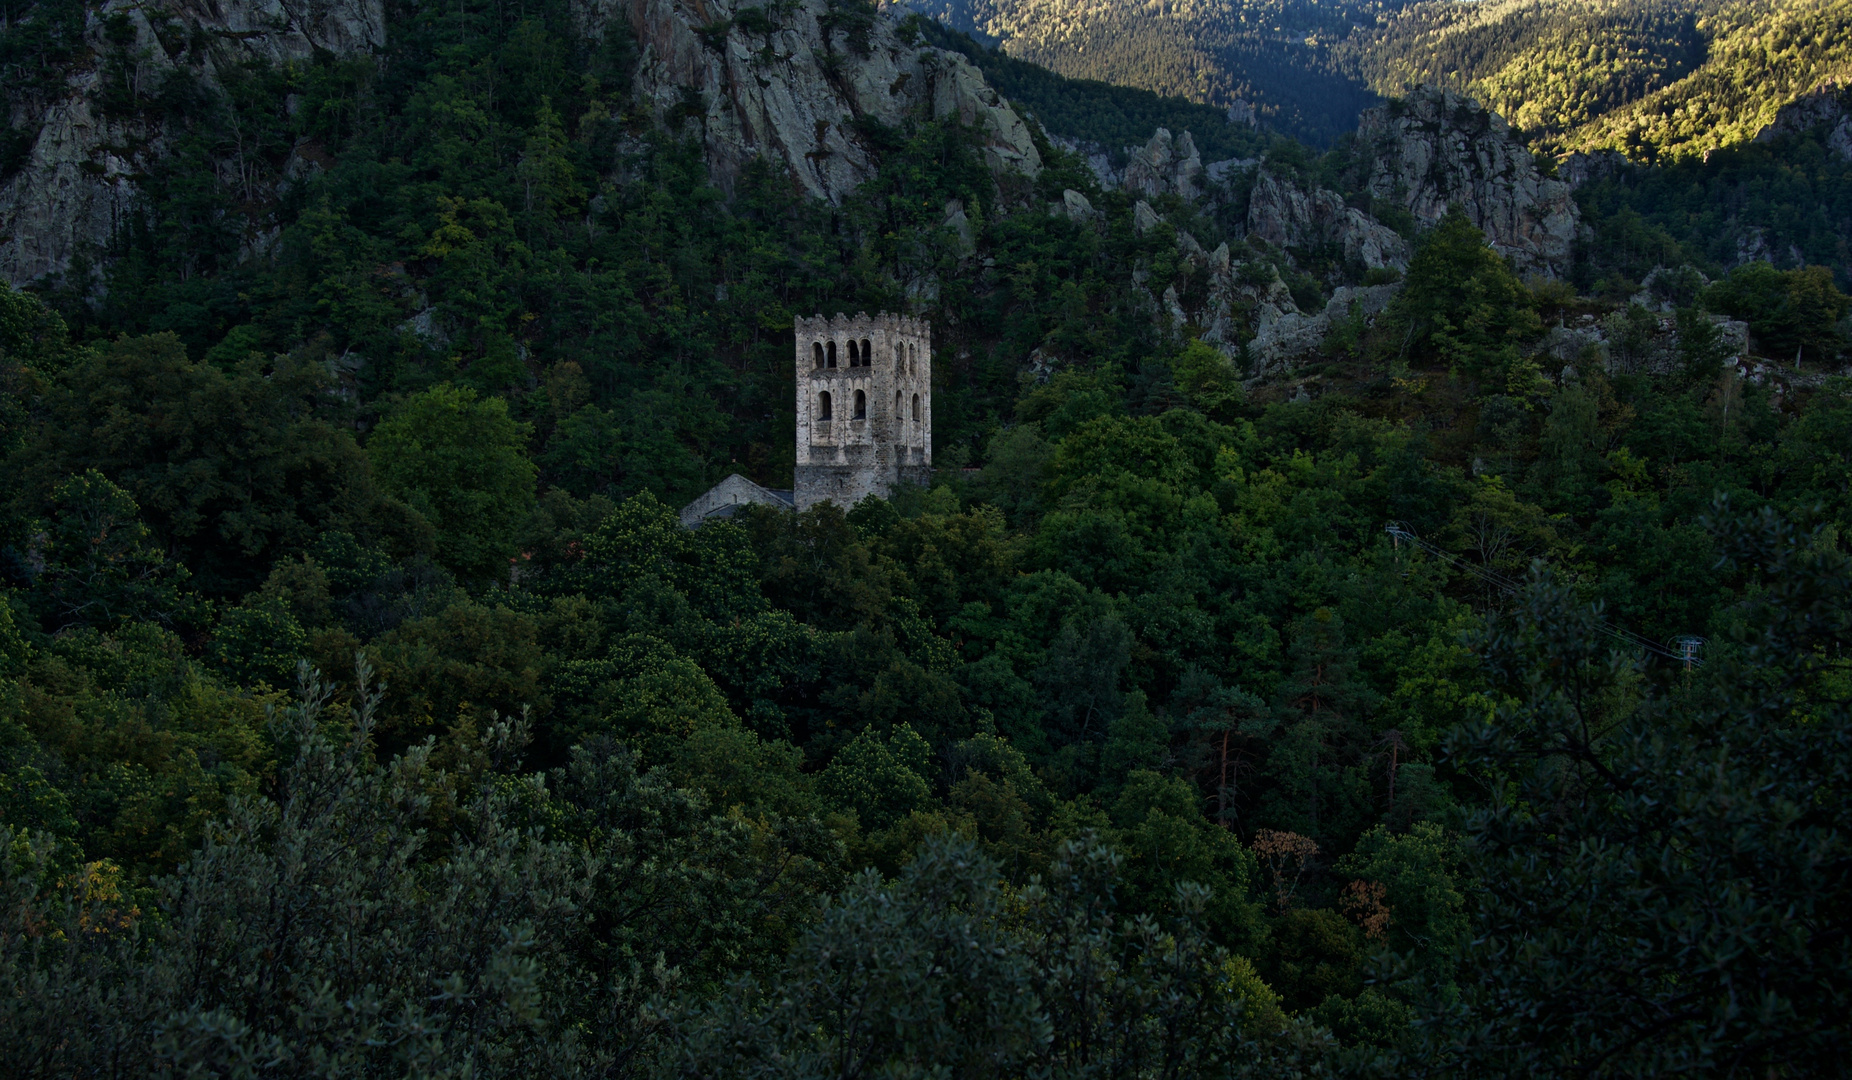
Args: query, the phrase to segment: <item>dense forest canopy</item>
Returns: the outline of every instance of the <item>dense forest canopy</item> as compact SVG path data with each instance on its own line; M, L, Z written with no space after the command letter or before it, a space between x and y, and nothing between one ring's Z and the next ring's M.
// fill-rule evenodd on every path
M620 23L591 38L565 4L395 3L385 55L253 68L217 89L182 62L160 85L123 84L110 107L161 118L170 148L102 259L33 290L0 292L0 982L0 1061L9 1075L816 1076L962 1076L1839 1075L1848 1059L1849 869L1852 425L1843 162L1812 131L1671 169L1622 170L1582 191L1587 236L1566 279L1521 279L1459 211L1420 231L1405 273L1353 276L1340 260L1244 237L1253 173L1139 207L1037 131L1041 173L998 179L955 117L883 132L880 172L839 205L807 200L767 161L722 192L684 128L657 123L628 93L637 47ZM909 310L932 322L936 482L878 500L679 527L674 508L732 471L780 488L791 480L794 315ZM1382 315L1336 325L1319 352L1272 379L1163 314L1156 297L1206 289L1188 249L1226 249L1252 283L1321 302L1339 287L1401 285ZM1116 132L1192 106L1021 70L1006 90L1034 116ZM1232 147L1355 200L1356 149L1228 133ZM1721 200L1805 257L1773 263L1712 250L1703 206ZM5 63L52 65L67 9L8 12ZM1617 643L1618 632L1698 641L1695 665ZM1550 334L1594 324L1606 337L1562 362ZM1051 213L1072 190L1098 214Z
M1432 82L1469 91L1526 133L1540 151L1614 149L1638 160L1687 157L1748 141L1788 102L1829 80L1852 80L1852 9L1842 0L1426 0L1419 2L1266 0L1125 5L1069 0L950 0L902 3L994 46L1000 55L1032 62L1064 75L1137 87L1221 108L1246 102L1275 130L1323 146L1351 128L1358 109Z
M1827 81L1852 77L1852 39L1845 33L1852 11L1842 0L1708 0L1698 3L1651 0L1606 0L1597 4L1526 0L1521 2L1421 3L1343 43L1337 64L1390 95L1422 82L1448 82L1472 92L1523 130L1545 151L1612 149L1642 161L1698 157L1710 150L1746 143L1775 119L1778 108Z
M1399 0L1247 0L1128 5L1082 0L908 0L895 6L926 15L995 47L1002 56L1029 62L1072 79L1099 81L1143 89L1223 109L1238 101L1252 106L1273 128L1322 146L1354 126L1356 113L1380 100L1364 80L1338 63L1333 48L1361 29L1392 18L1405 5Z

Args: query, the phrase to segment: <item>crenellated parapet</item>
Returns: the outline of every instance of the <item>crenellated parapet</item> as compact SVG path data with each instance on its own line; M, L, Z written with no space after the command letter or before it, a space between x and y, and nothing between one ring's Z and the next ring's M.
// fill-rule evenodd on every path
M865 312L859 312L853 315L841 314L830 316L796 317L794 321L798 339L835 337L844 339L879 334L924 338L930 337L930 327L924 320L904 315L881 313L872 316Z

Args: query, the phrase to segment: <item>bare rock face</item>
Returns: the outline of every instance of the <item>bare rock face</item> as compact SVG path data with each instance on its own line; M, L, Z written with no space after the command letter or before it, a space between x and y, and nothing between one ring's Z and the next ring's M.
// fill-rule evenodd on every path
M1541 176L1529 151L1510 132L1503 118L1453 90L1423 87L1399 102L1363 112L1359 119L1358 142L1373 159L1368 185L1372 195L1404 205L1424 227L1435 223L1456 203L1485 233L1490 245L1513 260L1521 273L1555 276L1567 271L1580 214L1567 183Z
M1285 182L1263 168L1256 178L1250 200L1247 227L1248 235L1282 248L1336 244L1343 249L1346 259L1370 269L1387 267L1406 268L1410 254L1407 242L1398 234L1360 210L1346 204L1341 195L1321 187L1309 193Z
M1562 157L1558 163L1558 176L1573 190L1587 183L1608 179L1621 174L1631 166L1631 162L1621 152L1610 150L1595 150L1590 152L1575 152Z
M1356 318L1368 325L1387 308L1401 287L1398 283L1365 287L1338 287L1322 310L1308 315L1295 309L1269 312L1264 308L1256 326L1256 335L1247 347L1256 376L1283 370L1294 358L1321 349L1337 320Z
M1852 161L1852 81L1833 79L1823 83L1812 91L1781 107L1773 121L1756 135L1756 142L1767 142L1783 136L1799 134L1821 127L1826 147L1842 158Z
M1123 173L1122 187L1126 192L1149 198L1175 193L1189 201L1201 197L1204 166L1190 133L1186 131L1174 140L1170 130L1159 127L1144 147L1134 149Z
M36 117L37 137L22 169L0 187L0 277L16 286L66 271L79 253L105 247L137 193L134 177L166 150L162 131L138 120L106 118L93 100L103 59L118 46L104 37L104 23L118 13L126 16L135 36L124 51L135 60L134 82L152 90L177 67L177 56L196 64L205 53L197 72L208 85L217 85L219 73L255 60L274 63L308 59L320 48L344 57L379 50L386 41L384 0L248 0L226 5L205 0L109 0L90 16L87 35L91 48L89 64L69 73L64 93L43 104Z
M901 41L892 20L880 15L855 24L833 21L821 0L774 8L726 0L600 0L590 0L579 16L593 29L603 20L628 17L643 53L635 82L637 96L666 124L697 126L712 174L723 187L729 187L749 161L762 156L785 163L801 188L812 197L838 201L876 170L868 135L873 126L898 127L909 114L953 118L982 132L985 157L993 172L1035 175L1042 165L1026 125L961 55Z
M386 43L386 17L384 0L239 0L230 3L219 0L170 0L164 7L185 24L198 26L237 42L244 55L278 62L310 59L318 47L341 57L382 50ZM111 0L103 10L128 6L117 0Z

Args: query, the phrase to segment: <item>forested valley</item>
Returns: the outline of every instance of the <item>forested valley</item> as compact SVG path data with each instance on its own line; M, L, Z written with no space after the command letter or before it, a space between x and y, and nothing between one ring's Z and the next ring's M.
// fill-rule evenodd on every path
M896 6L930 15L995 49L988 71L1014 57L1066 75L1141 88L1219 108L1236 105L1281 133L1324 147L1352 128L1357 110L1425 84L1443 84L1476 96L1525 133L1539 151L1613 149L1641 162L1693 157L1752 138L1786 103L1826 83L1852 82L1852 9L1842 0L1194 0L1184 3L1127 5L1073 0L899 0Z
M634 91L642 49L620 14L597 33L564 1L391 3L389 50L199 73L216 42L162 25L176 59L154 79L123 13L99 18L97 114L163 133L107 246L0 298L0 1067L9 1076L1105 1077L1842 1075L1852 1057L1852 679L1850 163L1817 127L1657 168L1619 166L1575 189L1583 230L1561 275L1519 273L1457 206L1429 225L1369 194L1354 141L1320 149L1158 96L1018 68L996 84L1035 120L1033 175L987 165L985 135L952 115L858 125L877 167L841 201L804 197L779 161L759 158L722 184L703 157L701 101L653 114ZM685 530L676 509L729 473L788 488L793 466L795 316L908 311L932 323L935 481L847 508L755 509ZM1264 177L1291 178L1404 234L1405 270L1251 235L1248 214ZM1158 122L1262 166L1211 177L1200 197L1124 191L1049 137L1143 140ZM85 49L83 7L8 6L0 55L16 117ZM1341 291L1396 287L1380 313L1339 309L1316 352L1269 366L1253 347L1259 302L1317 312ZM849 80L879 15L852 0L817 3L832 79ZM1194 322L1216 265L1251 294L1242 339L1214 343ZM720 45L811 9L786 4L703 28ZM1723 242L1725 225L1755 229L1774 261ZM916 47L947 32L910 22L895 31ZM10 134L8 177L31 159Z

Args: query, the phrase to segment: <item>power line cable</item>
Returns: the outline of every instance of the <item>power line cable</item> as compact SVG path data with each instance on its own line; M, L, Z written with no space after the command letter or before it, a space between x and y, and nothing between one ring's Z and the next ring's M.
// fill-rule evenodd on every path
M1402 522L1390 522L1384 530L1398 546L1405 542L1461 571L1478 578L1508 595L1517 596L1522 586L1510 578L1489 569L1469 563L1425 540ZM1600 632L1632 648L1684 664L1687 669L1699 666L1703 663L1697 655L1704 639L1689 635L1679 637L1669 646L1620 627L1603 618L1598 625Z

